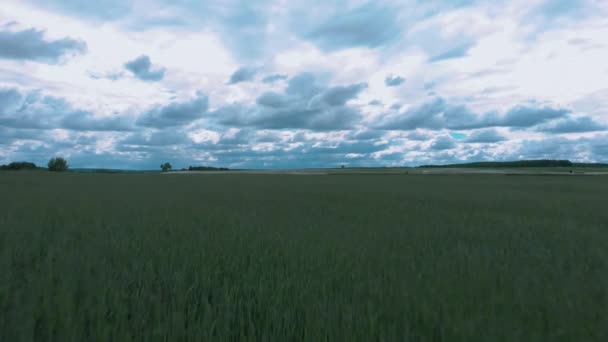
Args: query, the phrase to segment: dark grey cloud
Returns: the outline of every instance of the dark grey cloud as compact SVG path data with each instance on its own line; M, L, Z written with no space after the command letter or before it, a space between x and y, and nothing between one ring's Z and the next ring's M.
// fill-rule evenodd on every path
M21 93L17 89L13 88L0 88L0 114L3 114L5 112L17 109L20 105L22 97Z
M431 151L432 150L446 150L454 148L456 144L455 143L453 138L444 135L439 137L432 142L430 146Z
M297 75L293 77L288 81L288 85L286 89L286 94L300 98L311 98L322 91L322 85L317 84L317 80L314 74L308 72L304 72Z
M242 147L245 147L253 142L255 137L255 132L251 129L241 129L235 133L227 133L222 134L217 144L221 147L217 148L220 150L225 149L230 149Z
M391 87L399 86L405 82L405 78L398 76L387 76L384 82L386 86Z
M487 129L483 130L477 130L472 132L464 141L470 143L494 143L504 141L507 139L504 135L500 134L497 130L493 129Z
M257 68L249 67L242 67L238 69L237 69L231 76L228 82L230 84L234 84L242 82L246 82L254 80L255 77L258 71L258 69Z
M309 140L302 130L296 131L297 133L292 136L289 140L291 142L304 142L308 140Z
M380 130L364 130L360 131L351 131L347 137L350 140L355 140L359 141L364 140L374 140L382 138L384 136L385 132Z
M273 74L265 77L262 80L263 83L272 83L278 81L287 79L288 77L287 75L279 74Z
M42 130L32 129L19 129L4 127L0 126L0 145L10 144L17 140L35 140L48 139L46 131Z
M367 83L359 83L346 86L338 86L328 89L322 94L321 99L322 101L331 106L342 106L348 101L354 98L363 90L368 87Z
M530 127L556 119L565 117L571 113L568 109L559 109L545 106L541 107L520 106L516 106L507 113L499 125L506 127Z
M405 157L403 152L390 152L392 153L387 153L383 154L381 158L382 162L386 165L387 161L389 166L406 166L404 165L390 165L394 163L392 162L397 162L397 161L401 162L405 161Z
M99 117L95 117L92 113L85 111L74 111L64 116L60 122L60 127L68 129L82 131L130 131L134 129L132 117L120 114L115 114L111 116Z
M419 141L427 141L431 139L431 135L428 134L420 131L415 131L413 132L408 134L407 137L408 140Z
M464 106L458 105L451 105L441 98L438 98L414 108L410 109L405 112L390 115L378 124L378 128L406 130L413 130L418 128L422 128L436 130L446 128L454 128L450 126L459 126L469 124L477 120L476 116Z
M318 83L314 74L308 73L302 73L291 78L284 93L266 92L257 99L257 106L249 106L238 103L226 106L215 111L210 116L217 124L227 127L246 127L262 129L307 129L323 131L347 129L353 127L362 117L358 110L347 106L348 101L355 98L368 85L364 83L331 87L327 87Z
M595 121L589 117L580 117L576 118L571 118L558 120L542 125L537 128L538 131L550 133L577 133L599 131L608 131L608 126L599 123Z
M192 141L184 130L169 129L165 130L161 130L152 132L134 132L118 142L119 148L122 150L132 150L138 146L157 147L188 144L193 142Z
M437 62L450 59L461 58L467 56L468 52L474 45L473 43L466 43L448 50L434 56L429 59L430 62Z
M56 40L50 40L45 38L45 31L32 28L20 31L0 30L0 58L16 60L29 60L53 64L60 62L62 58L71 55L80 54L86 52L87 46L84 41L73 39L68 37Z
M212 117L221 125L229 127L255 127L261 129L308 129L322 131L347 129L353 127L356 122L360 119L360 113L356 110L348 107L308 108L301 103L292 103L289 107L283 108L273 108L247 107L240 105L232 105L223 107L212 113Z
M588 154L591 149L599 142L594 139L568 139L557 137L553 137L545 139L536 139L523 141L513 153L506 158L519 159L565 159L575 161Z
M118 115L99 117L88 111L76 108L61 98L45 95L40 91L33 91L23 92L14 88L0 88L0 126L22 129L51 129L60 128L84 131L127 131L133 128L131 117L123 115Z
M376 99L371 101L370 100L369 105L374 106L381 106L382 104L382 102Z
M436 98L417 107L409 109L404 112L388 115L377 124L377 128L404 130L410 130L421 128L434 130L447 129L460 130L493 127L508 127L520 129L529 128L560 118L566 118L572 113L568 110L545 106L539 107L533 105L525 106L517 106L502 115L494 112L489 112L481 114L476 114L463 105L453 105L441 98Z
M129 71L136 77L142 80L147 81L159 81L163 79L165 74L165 69L157 67L153 68L149 56L145 55L141 55L135 59L125 63L124 67Z
M402 105L398 103L394 103L396 104L391 105L390 109L395 110L399 110L402 106Z
M198 92L194 98L183 102L174 102L163 106L159 106L144 113L139 117L136 123L141 126L160 128L187 125L198 119L202 118L207 111L208 107L208 97L201 92Z
M287 97L281 94L274 92L266 92L257 98L256 102L260 105L270 107L278 108L287 106L288 102Z
M0 91L0 107L2 110L0 113L0 126L29 129L60 128L58 121L65 113L69 113L75 110L62 99L43 95L40 91L36 91L23 93L16 89L5 89Z
M388 7L375 2L369 2L368 4L349 10L340 10L320 24L310 27L308 22L314 22L312 19L305 16L294 25L306 26L296 28L304 38L309 39L325 51L333 51L346 48L362 46L373 48L386 44L397 39L400 35L400 29L397 22L396 11Z

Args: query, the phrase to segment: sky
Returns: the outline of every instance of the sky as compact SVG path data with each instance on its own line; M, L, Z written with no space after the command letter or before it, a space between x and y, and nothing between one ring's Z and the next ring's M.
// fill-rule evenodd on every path
M0 7L0 164L16 161L29 161L44 165L53 156L66 157L72 167L93 168L156 169L165 161L178 168L194 165L275 169L350 166L409 166L463 162L532 159L567 159L584 162L608 162L608 0L394 0L376 1L352 0L2 0Z

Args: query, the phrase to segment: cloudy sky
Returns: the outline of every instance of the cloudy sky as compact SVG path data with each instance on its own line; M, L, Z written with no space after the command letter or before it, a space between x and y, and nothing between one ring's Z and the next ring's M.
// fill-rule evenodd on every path
M73 167L155 168L167 160L177 167L208 165L238 168L287 168L347 166L393 166L489 160L537 159L542 158L608 162L608 0L389 0L385 1L333 0L3 0L0 9L0 163L25 160L44 165L51 156L65 156Z

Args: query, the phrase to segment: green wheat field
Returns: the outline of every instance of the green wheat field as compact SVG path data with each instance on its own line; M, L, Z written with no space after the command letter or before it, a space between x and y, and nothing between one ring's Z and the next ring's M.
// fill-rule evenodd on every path
M227 173L223 174L99 174L6 171L0 174L0 341L522 341L608 341L608 176L590 176L366 174L311 175Z

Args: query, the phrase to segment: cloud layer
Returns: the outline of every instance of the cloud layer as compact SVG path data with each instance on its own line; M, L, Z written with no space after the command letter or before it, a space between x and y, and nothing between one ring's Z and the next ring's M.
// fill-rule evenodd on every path
M605 63L608 58L608 5L600 1L420 1L414 0L374 2L365 0L327 1L232 0L74 1L4 0L0 16L0 163L27 159L41 164L57 153L68 157L75 167L155 168L167 160L177 167L199 164L234 167L281 168L348 166L391 166L474 161L548 158L608 162L608 68Z
M263 129L308 129L318 131L326 131L352 128L362 115L356 109L346 105L348 101L356 98L359 93L367 87L365 83L328 87L319 83L314 75L310 73L304 73L295 76L289 80L287 87L284 92L265 92L256 99L256 105L252 106L236 103L220 108L211 114L212 120L225 127L243 127Z
M186 125L198 119L202 118L202 115L208 110L208 99L206 95L201 92L197 92L196 97L187 101L170 103L166 105L159 105L154 108L143 113L137 121L138 125L146 127L166 128L169 127Z

